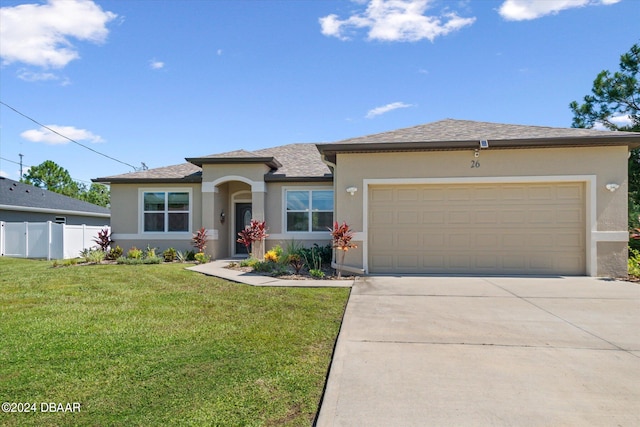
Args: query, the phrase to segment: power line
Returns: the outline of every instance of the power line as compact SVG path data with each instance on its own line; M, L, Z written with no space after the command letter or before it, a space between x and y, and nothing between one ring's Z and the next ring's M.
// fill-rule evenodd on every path
M34 166L28 165L23 165L19 162L5 158L0 156L0 160L3 160L17 165L21 165L28 168L32 168ZM73 181L85 183L89 184L93 184L92 182L83 180L77 179L72 178Z
M23 113L11 106L0 100L0 103L20 115L31 121L55 134L72 142L84 148L109 159L125 165L131 167L134 171L138 169L135 166L100 152L94 149L76 141L43 124Z

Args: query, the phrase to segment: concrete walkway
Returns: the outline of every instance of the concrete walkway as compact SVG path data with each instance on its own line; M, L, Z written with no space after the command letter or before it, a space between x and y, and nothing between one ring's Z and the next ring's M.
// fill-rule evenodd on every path
M239 262L242 260L234 259L228 259L224 260L217 260L209 263L196 265L188 268L190 270L236 282L254 286L306 287L351 287L355 280L284 280L276 278L253 273L247 273L226 268L227 265L232 262Z
M640 284L583 277L527 278L489 277L368 277L355 280L336 347L316 426L640 426Z

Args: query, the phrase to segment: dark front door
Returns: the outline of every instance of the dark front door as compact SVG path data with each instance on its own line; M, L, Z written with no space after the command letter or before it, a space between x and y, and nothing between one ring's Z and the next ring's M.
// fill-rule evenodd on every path
M235 230L234 239L236 240L235 253L238 254L247 254L247 248L241 243L237 243L238 232L242 231L248 224L249 226L252 216L252 203L237 203L235 206Z

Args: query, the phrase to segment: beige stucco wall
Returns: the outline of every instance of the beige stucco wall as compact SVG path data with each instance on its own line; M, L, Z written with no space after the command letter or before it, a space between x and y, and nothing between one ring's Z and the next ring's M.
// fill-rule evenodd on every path
M192 250L191 237L201 226L202 198L201 187L199 183L192 184L111 184L111 206L112 216L111 225L116 243L126 251L133 246L144 248L148 245L164 250L169 247L173 247L179 250ZM192 195L191 218L191 229L189 233L182 233L172 236L167 232L160 238L156 235L143 233L139 228L140 208L140 191L166 190L169 189L191 189Z
M293 182L269 182L267 187L265 207L267 224L270 236L266 242L266 246L267 250L278 244L284 248L288 242L294 241L301 244L306 247L311 247L315 242L319 245L326 245L330 243L330 235L328 231L325 233L286 233L284 220L285 208L284 194L287 189L316 189L320 190L325 189L333 190L332 183L326 182L305 182L299 183Z
M365 233L363 229L363 196L366 191L364 179L511 177L532 176L582 175L595 175L595 218L597 231L627 231L627 164L628 150L626 146L592 147L502 150L482 149L478 158L474 158L474 151L453 151L339 154L336 161L338 172L335 176L336 202L335 220L347 222L355 231ZM598 269L605 275L625 275L627 262L622 263L621 249L627 245L619 242L604 244L600 242L596 245L598 252ZM363 266L361 250L363 242L359 241L359 250L348 253L346 264L358 268ZM617 183L621 187L612 193L604 187L608 183ZM344 190L352 185L359 190L352 197ZM473 160L480 162L480 167L471 168Z
M205 164L202 168L202 182L212 182L220 178L232 176L241 176L252 181L264 181L264 174L269 171L269 167L261 163L249 164Z

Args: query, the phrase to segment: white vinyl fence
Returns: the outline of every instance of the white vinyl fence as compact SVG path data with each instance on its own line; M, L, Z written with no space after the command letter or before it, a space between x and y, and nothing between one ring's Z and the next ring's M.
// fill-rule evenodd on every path
M68 225L49 222L40 223L18 222L0 222L0 255L11 257L57 259L77 258L83 249L96 246L94 240L102 229L106 228L111 229L106 226Z

